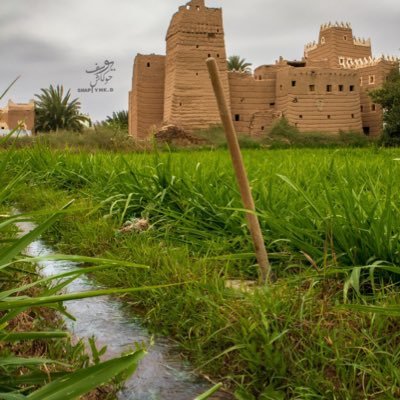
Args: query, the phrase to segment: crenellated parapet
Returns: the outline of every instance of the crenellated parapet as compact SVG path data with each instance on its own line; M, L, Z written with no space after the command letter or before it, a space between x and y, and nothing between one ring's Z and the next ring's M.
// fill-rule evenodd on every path
M304 54L306 58L309 52L313 50L317 49L318 45L316 41L315 41L307 43L304 47Z
M354 45L362 46L371 47L371 40L370 38L364 39L366 38L361 38L353 36L353 41Z
M394 56L386 55L382 55L379 57L367 57L356 59L346 59L343 65L342 64L343 68L352 69L358 69L368 67L375 66L381 63L388 63L394 66L400 62L400 58Z
M320 31L323 31L328 29L335 28L351 29L351 24L348 22L337 22L333 23L331 22L327 22L329 23L325 23L320 26Z

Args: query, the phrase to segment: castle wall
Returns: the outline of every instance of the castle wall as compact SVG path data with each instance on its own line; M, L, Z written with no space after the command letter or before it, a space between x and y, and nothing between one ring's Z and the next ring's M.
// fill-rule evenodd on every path
M288 67L282 71L278 71L276 84L278 93L277 100L277 109L288 119L289 123L295 126L301 131L307 132L316 131L335 134L342 130L348 130L361 132L362 128L360 106L359 76L357 71L350 71L334 69L316 69L308 67L300 68Z
M217 60L226 96L229 100L229 89L226 59L226 55L222 17L222 9L206 8L203 0L194 0L179 9L172 19L166 38L167 44L165 91L164 123L177 125L188 131L192 131L201 128L206 128L213 124L221 123L217 105L205 61L209 57L213 57Z
M372 56L370 40L356 39L358 38L353 37L353 33L349 24L337 24L333 26L322 26L319 35L318 43L309 45L305 47L305 56L308 62L309 61L327 60L330 68L339 68L344 66L349 59L357 59Z
M369 91L374 90L382 86L386 78L389 74L397 65L392 62L382 60L367 66L357 69L360 76L360 84L361 94L360 92L362 122L364 133L371 136L376 136L381 134L383 125L383 111L381 106L377 104L374 104L368 93Z
M22 123L22 129L28 130L34 133L35 125L35 106L33 101L28 103L20 104L15 103L9 100L7 105L4 109L0 109L0 129L13 129L17 128Z
M227 71L225 43L221 9L205 7L205 0L191 0L173 16L166 37L166 56L148 55L138 55L135 60L131 91L129 95L129 133L137 138L148 138L152 127L171 124L190 132L221 123L217 105L205 61L211 56L217 60L224 89L237 131L253 135L261 135L267 133L274 119L284 116L302 132L315 131L335 134L342 130L349 130L372 135L378 135L382 129L382 109L371 101L367 91L381 86L390 70L395 64L395 58L372 59L370 40L355 38L349 23L321 25L318 41L305 46L305 57L300 61L286 61L281 56L275 65L263 65L255 69L254 74Z
M129 95L130 110L129 115L129 134L138 139L144 139L148 137L151 129L155 126L161 126L163 120L164 102L165 61L165 56L155 55L142 55L138 54L135 59L134 66L132 84L132 90Z
M267 132L272 123L273 116L273 112L275 108L275 79L267 79L263 80L255 79L254 75L240 72L230 72L228 75L229 79L231 107L231 112L233 117L236 130L241 133L248 133L252 135L259 135Z

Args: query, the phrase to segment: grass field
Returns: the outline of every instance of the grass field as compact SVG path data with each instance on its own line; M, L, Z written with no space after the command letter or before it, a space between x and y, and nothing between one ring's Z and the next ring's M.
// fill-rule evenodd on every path
M9 201L30 210L55 210L75 197L75 209L51 228L46 237L62 250L87 255L112 256L150 265L150 271L135 271L119 268L98 274L97 279L108 285L122 286L183 282L181 287L154 291L125 298L149 325L177 339L199 370L221 379L235 392L238 399L395 399L400 397L400 296L397 285L400 274L399 207L400 151L379 148L349 149L246 150L244 154L266 243L277 280L273 285L247 293L224 287L226 279L256 279L257 270L240 200L227 154L224 150L150 154L74 153L50 150L40 146L16 151L11 156L10 180L19 171L26 171L26 177ZM138 218L146 219L151 228L142 232L121 232L124 223Z

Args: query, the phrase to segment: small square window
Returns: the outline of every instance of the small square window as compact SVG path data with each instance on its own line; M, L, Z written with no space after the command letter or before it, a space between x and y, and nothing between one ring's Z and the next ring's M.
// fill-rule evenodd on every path
M351 114L351 118L354 119L355 117L355 115L353 114Z
M299 115L299 118L302 119L303 119L303 115Z
M296 81L294 80L291 81L291 86L294 87L296 86Z
M344 90L344 85L340 84L339 86L338 84L338 90L341 92L345 91Z
M239 114L235 114L235 120L236 122L240 121L240 115Z
M327 115L327 119L331 119L331 115Z
M373 104L371 106L371 111L376 111L376 106L377 105Z
M309 90L310 92L314 92L315 90L315 86L316 85L313 84L309 85Z
M354 85L350 85L349 87L349 91L352 92L356 89L355 88Z
M370 76L369 77L369 84L374 84L375 82L375 77L376 76L372 75Z
M327 85L326 88L327 93L328 92L332 92L332 85Z

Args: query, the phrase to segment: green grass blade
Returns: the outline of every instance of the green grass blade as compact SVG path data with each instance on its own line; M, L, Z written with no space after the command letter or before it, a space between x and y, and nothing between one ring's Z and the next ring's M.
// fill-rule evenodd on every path
M26 397L30 400L72 400L107 382L116 376L128 370L136 369L139 362L145 355L145 351L139 350L132 354L120 358L107 361L85 369L80 370L64 377L56 380Z
M0 310L11 310L16 308L29 307L34 307L61 302L108 295L114 295L144 291L148 291L182 285L186 283L177 283L173 284L152 286L147 286L127 289L108 289L75 293L53 296L31 298L26 296L18 296L5 299L7 300L0 301Z
M14 342L17 341L33 340L44 339L44 340L51 339L62 338L66 338L70 336L68 332L56 331L52 332L22 332L14 333L0 332L0 341Z
M193 400L205 400L209 398L209 397L215 393L222 387L222 383L219 383L213 387L209 390L203 394L199 396L198 396Z

